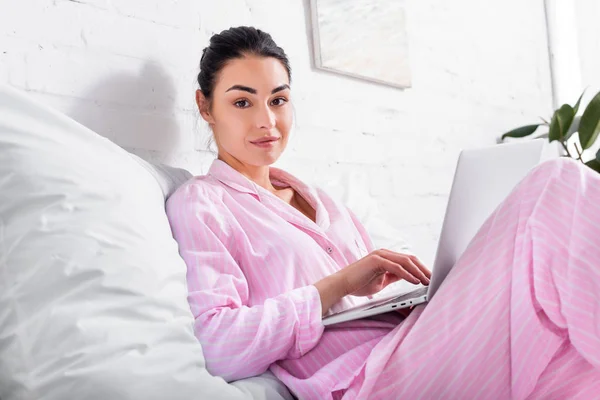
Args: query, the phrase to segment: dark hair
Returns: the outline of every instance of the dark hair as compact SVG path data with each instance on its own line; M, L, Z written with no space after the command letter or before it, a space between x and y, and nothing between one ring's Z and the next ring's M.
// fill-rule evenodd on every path
M211 37L209 46L204 49L200 63L200 72L197 79L201 90L207 99L211 99L213 94L215 84L218 74L222 69L230 60L242 58L248 55L252 55L266 57L272 57L278 59L286 69L291 83L291 69L288 58L283 49L278 46L269 34L253 27L242 26L228 29Z

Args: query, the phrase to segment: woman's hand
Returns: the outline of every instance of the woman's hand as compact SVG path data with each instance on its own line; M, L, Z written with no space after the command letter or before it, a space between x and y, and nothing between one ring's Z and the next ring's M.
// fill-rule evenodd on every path
M379 292L390 284L403 279L414 284L419 284L428 285L431 277L431 273L421 262L416 256L393 252L393 251L381 249L374 252L343 269L339 272L345 281L346 294L358 296L368 296Z
M399 253L388 250L380 249L359 260L334 274L327 277L315 284L321 296L323 314L334 304L346 295L365 296L377 293L391 283L403 279L415 284L421 283L428 286L431 273L420 261L416 256Z

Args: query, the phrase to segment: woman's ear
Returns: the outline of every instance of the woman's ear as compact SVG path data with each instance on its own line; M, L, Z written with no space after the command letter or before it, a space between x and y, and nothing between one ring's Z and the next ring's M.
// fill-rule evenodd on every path
M199 88L196 92L196 102L199 111L203 119L210 125L214 124L214 119L210 112L210 105L208 100Z

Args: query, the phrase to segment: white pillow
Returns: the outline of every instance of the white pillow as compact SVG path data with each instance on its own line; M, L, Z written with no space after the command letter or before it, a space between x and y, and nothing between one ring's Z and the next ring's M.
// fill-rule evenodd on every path
M250 380L247 385L228 385L222 379L211 377L205 369L201 347L192 331L193 319L186 298L185 263L179 256L164 210L164 197L167 192L138 160L122 149L64 116L37 103L13 89L0 85L0 398L4 400L28 399L43 400L87 399L207 399L290 398L280 387L260 385L264 381L272 381L269 376Z
M164 201L166 202L167 198L181 185L191 178L192 174L186 170L169 166L162 164L151 163L133 154L129 154L153 176L160 187L162 192Z

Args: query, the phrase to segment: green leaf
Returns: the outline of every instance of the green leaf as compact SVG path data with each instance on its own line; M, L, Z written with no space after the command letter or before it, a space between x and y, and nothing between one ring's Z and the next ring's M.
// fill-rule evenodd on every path
M577 132L580 124L581 117L579 116L575 116L571 125L565 137L565 142L569 140L573 134Z
M600 173L600 162L598 159L594 159L585 163L587 166Z
M579 109L580 103L585 92L585 89L584 91L580 96L577 102L573 108L574 112L574 116L575 114L576 116Z
M573 121L574 115L574 110L571 106L567 104L563 104L553 115L550 125L550 131L549 138L550 142L557 140L563 141Z
M600 131L600 91L589 103L581 118L579 129L579 138L583 150L590 148L596 140Z
M501 139L505 139L506 137L519 138L525 137L530 135L536 131L536 129L542 124L536 124L532 125L529 125L517 128L510 131L502 135Z
M549 128L549 141L551 142L559 139L560 137L560 131L561 131L559 115L558 114L558 110L553 114Z
M596 160L600 162L600 148L596 154Z

